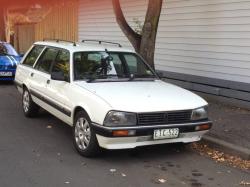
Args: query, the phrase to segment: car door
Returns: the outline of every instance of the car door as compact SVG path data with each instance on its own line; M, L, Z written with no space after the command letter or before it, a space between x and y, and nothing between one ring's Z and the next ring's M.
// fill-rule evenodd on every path
M58 49L57 48L47 47L46 48L38 60L34 68L34 71L31 73L30 78L30 91L32 96L34 96L39 99L46 103L48 103L49 97L48 99L47 92L47 82L50 78L50 74L52 65L55 60L58 53Z
M33 70L34 65L37 61L42 53L45 47L46 46L35 45L30 49L28 53L24 58L23 62L19 65L18 66L16 73L15 80L17 83L21 84L23 83L29 87L30 83L30 79L33 73L34 69Z
M47 95L54 103L54 107L65 116L61 116L63 120L70 120L66 118L68 118L71 116L70 101L68 97L67 96L70 88L70 52L66 50L62 49L60 49L54 63L52 67L51 72L62 73L64 76L64 80L58 80L48 79L46 83L47 83L46 87Z

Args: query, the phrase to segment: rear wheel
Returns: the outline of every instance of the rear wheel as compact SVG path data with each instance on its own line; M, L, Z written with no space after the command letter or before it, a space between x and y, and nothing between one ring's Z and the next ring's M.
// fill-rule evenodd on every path
M39 110L39 106L33 102L33 101L29 92L26 88L24 88L22 98L22 103L23 111L26 117L35 117L37 114Z
M95 132L93 130L91 126L91 122L90 119L86 113L87 112L81 111L77 113L75 117L73 129L73 137L74 145L77 151L82 155L86 157L90 157L95 156L100 152L100 147L99 147Z

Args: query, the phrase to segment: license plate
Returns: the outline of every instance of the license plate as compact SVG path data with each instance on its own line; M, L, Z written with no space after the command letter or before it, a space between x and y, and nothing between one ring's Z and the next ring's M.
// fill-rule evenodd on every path
M8 76L12 76L12 72L0 72L0 76L4 76L2 77Z
M168 139L177 138L179 135L179 129L177 128L173 128L171 129L162 129L154 130L154 138L155 140L164 139Z

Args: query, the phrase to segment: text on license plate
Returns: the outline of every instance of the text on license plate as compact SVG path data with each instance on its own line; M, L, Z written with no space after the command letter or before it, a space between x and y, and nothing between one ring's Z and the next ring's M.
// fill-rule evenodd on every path
M12 72L0 72L0 76L12 76Z
M162 139L166 139L177 138L179 135L179 129L177 128L173 128L171 129L162 129L154 130L154 139L157 140Z

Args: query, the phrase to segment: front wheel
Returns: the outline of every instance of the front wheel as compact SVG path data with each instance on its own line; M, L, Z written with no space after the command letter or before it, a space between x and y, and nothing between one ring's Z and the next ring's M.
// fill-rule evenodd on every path
M99 147L95 132L93 131L91 127L91 123L90 119L87 114L83 111L81 111L77 113L75 117L73 129L73 137L74 145L77 151L82 155L88 157L96 156L100 151L100 147Z
M37 114L39 110L39 106L33 102L33 101L29 92L25 87L23 92L22 99L22 104L24 115L27 117L35 117Z

